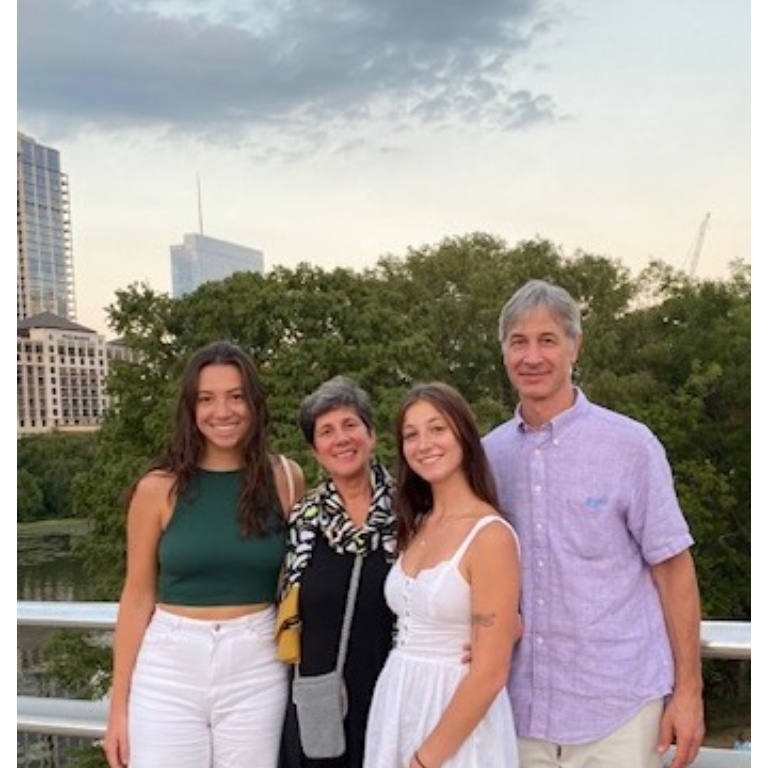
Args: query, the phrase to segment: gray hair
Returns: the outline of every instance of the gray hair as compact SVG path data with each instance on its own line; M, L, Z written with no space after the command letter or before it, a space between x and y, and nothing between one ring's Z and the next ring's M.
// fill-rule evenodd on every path
M314 432L317 419L326 413L341 407L349 407L355 411L371 433L374 428L374 417L368 393L349 377L341 375L337 375L322 384L302 401L299 413L299 424L305 439L310 445L314 445Z
M581 332L581 314L579 306L569 293L564 288L539 279L531 279L517 290L502 308L499 318L499 342L503 345L511 328L531 311L538 307L544 307L561 320L568 338L575 339Z

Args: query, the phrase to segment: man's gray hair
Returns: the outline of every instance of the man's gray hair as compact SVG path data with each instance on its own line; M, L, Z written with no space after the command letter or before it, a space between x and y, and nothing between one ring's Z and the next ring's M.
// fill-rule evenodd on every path
M499 318L499 342L503 345L511 328L535 308L542 307L546 308L562 321L567 337L574 340L581 332L581 314L579 306L569 293L561 287L540 279L532 279L527 282L512 295L502 308Z

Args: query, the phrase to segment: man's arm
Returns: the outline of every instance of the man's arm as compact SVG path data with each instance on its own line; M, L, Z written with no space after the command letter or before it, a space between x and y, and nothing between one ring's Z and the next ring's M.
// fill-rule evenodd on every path
M675 680L672 696L665 709L662 719L659 741L659 751L666 752L672 743L676 743L676 753L670 768L684 768L694 760L700 749L705 734L700 642L701 613L699 592L694 563L690 551L685 551L652 567L652 573L660 597L675 664Z

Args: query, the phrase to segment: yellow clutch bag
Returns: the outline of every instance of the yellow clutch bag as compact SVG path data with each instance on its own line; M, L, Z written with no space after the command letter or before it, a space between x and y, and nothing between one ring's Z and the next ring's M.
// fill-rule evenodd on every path
M278 605L276 620L275 635L278 658L285 663L298 664L300 660L300 632L301 624L299 612L299 586L295 584L290 587L288 592Z

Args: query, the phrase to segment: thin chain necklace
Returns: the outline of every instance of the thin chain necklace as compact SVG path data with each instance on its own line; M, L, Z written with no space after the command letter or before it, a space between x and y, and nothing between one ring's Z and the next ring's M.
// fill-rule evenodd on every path
M479 519L478 516L473 513L469 513L465 514L452 516L446 516L433 520L433 526L435 529L430 536L426 536L426 529L422 526L416 535L417 542L420 547L424 547L426 544L428 539L431 540L440 533L440 526L444 523L475 518Z

